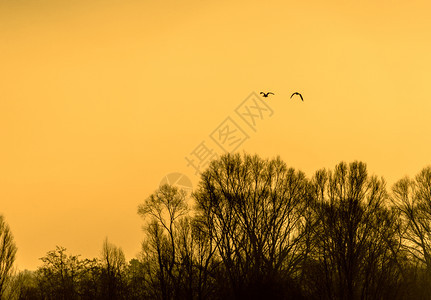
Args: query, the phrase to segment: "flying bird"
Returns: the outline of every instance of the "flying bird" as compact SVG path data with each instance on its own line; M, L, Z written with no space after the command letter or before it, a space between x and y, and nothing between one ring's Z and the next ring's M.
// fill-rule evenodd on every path
M302 95L300 93L296 92L292 94L290 98L291 98L295 95L299 95L302 101L304 101Z
M273 95L275 94L271 92L263 93L265 92L260 92L261 95L262 93L263 97L268 97L270 93L271 94Z

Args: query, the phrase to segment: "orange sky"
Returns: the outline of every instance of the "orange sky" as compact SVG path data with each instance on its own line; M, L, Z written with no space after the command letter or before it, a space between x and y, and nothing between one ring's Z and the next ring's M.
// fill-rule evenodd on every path
M227 117L231 117L250 137L237 149L270 158L279 155L291 166L302 170L311 176L318 168L331 167L341 161L361 160L367 163L371 173L385 177L390 184L406 175L413 176L431 162L430 122L431 102L430 74L431 66L431 25L429 1L152 1L53 1L43 0L0 1L0 213L4 215L12 230L18 247L17 266L21 269L34 269L41 263L38 259L58 245L64 246L72 253L91 258L99 255L105 237L124 250L128 260L140 251L142 221L137 214L137 205L156 189L161 179L170 172L183 172L196 186L198 179L185 159L203 140L210 146L215 145L209 136ZM258 122L255 131L240 121L234 110L252 93L264 90L277 94L265 100L274 114ZM289 98L294 91L302 92L305 102Z

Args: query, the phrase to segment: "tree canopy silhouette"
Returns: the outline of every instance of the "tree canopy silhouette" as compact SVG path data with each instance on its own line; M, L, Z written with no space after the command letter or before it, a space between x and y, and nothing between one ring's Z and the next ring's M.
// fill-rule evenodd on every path
M307 253L304 242L306 235L306 220L304 212L307 207L307 181L304 173L287 167L281 159L267 160L246 154L242 157L238 154L232 155L228 154L213 162L202 175L199 187L194 196L197 203L197 215L205 224L206 234L216 249L229 283L229 289L224 285L223 290L230 292L237 298L264 296L273 297L282 296L282 285L292 285L297 276L297 268Z
M160 186L138 206L138 213L143 219L144 240L139 255L127 262L121 248L104 240L100 258L85 259L67 253L65 248L58 247L41 258L42 264L36 271L23 271L14 276L11 270L16 251L10 229L0 216L0 278L2 299L268 299L430 299L431 266L431 167L424 168L414 179L404 178L398 181L388 193L384 179L368 174L366 163L356 161L349 163L341 162L332 169L317 170L310 179L302 172L290 167L278 157L271 159L263 159L256 155L226 154L213 161L201 175L198 187L190 197L185 191L170 185Z
M0 299L2 299L7 286L10 282L12 274L12 269L16 254L17 250L12 233L9 226L5 221L3 216L0 214Z

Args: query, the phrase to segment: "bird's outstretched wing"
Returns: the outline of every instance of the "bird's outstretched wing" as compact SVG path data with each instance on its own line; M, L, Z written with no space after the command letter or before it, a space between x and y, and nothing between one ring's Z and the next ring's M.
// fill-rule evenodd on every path
M295 92L291 95L290 99L291 98L295 95L299 95L302 101L304 101L302 95L300 93L296 92Z
M267 93L263 92L261 92L259 93L263 95L263 97L268 97L270 93L271 94L274 95L274 93L270 92L265 92Z

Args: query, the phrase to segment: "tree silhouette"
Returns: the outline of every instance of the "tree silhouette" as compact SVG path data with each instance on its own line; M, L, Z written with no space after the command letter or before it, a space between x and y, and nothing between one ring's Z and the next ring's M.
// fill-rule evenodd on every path
M402 235L404 248L408 251L410 260L417 262L417 275L421 283L419 289L425 293L421 296L428 298L431 297L431 293L429 286L431 283L431 167L425 167L413 180L406 177L395 183L392 189L393 193L392 199L395 206L400 214L400 218L404 226L403 234Z
M272 298L283 297L281 286L292 284L297 275L296 269L305 256L305 223L304 213L307 201L307 181L304 174L286 166L279 158L269 161L245 154L244 156L227 154L212 162L209 168L201 175L201 183L194 196L197 202L197 216L206 223L205 228L222 262L220 278L221 284L220 291L226 293L223 297L230 298L268 297ZM228 279L229 290L223 282Z
M142 204L138 208L138 213L143 217L149 216L150 218L145 228L147 235L147 241L143 243L143 256L149 271L148 277L149 281L154 289L154 298L169 299L173 297L178 293L179 285L179 278L177 244L178 229L180 220L188 213L188 208L185 201L186 193L178 188L168 185L163 185ZM157 265L155 275L152 269ZM157 291L161 291L160 295Z
M66 248L57 246L55 250L49 251L46 256L41 258L42 262L44 263L37 271L37 275L39 294L42 299L81 299L83 292L81 292L82 283L86 283L87 275L89 272L93 271L97 262L96 260L90 260L86 259L82 260L76 255L70 255L66 253ZM89 289L85 289L86 295Z
M8 224L5 222L4 217L0 214L0 299L3 299L5 291L7 286L10 282L12 275L12 270L17 248L14 241L13 236Z
M125 283L124 282L126 263L125 257L122 249L108 242L108 239L106 238L103 244L101 256L101 275L102 293L103 299L120 299L124 298Z
M354 162L349 165L341 163L336 166L334 171L321 170L316 172L312 180L315 216L317 222L313 228L315 248L310 257L310 265L314 265L308 278L309 284L308 289L324 299L394 299L397 294L397 287L401 276L397 261L397 247L395 214L385 207L385 202L388 197L383 179L368 176L365 163Z
M161 186L138 207L138 213L144 220L145 236L140 254L126 263L122 249L104 240L100 258L91 260L68 254L65 248L58 247L41 259L43 263L35 272L23 271L12 277L12 266L16 248L8 227L0 217L1 267L3 287L1 299L131 299L404 299L430 299L431 265L431 167L424 168L414 179L404 178L394 184L391 195L387 191L384 179L369 175L365 163L356 161L349 164L341 162L332 170L320 169L309 179L301 172L288 167L280 158L263 159L256 155L226 154L213 161L201 175L199 186L188 200L184 191L169 185Z

